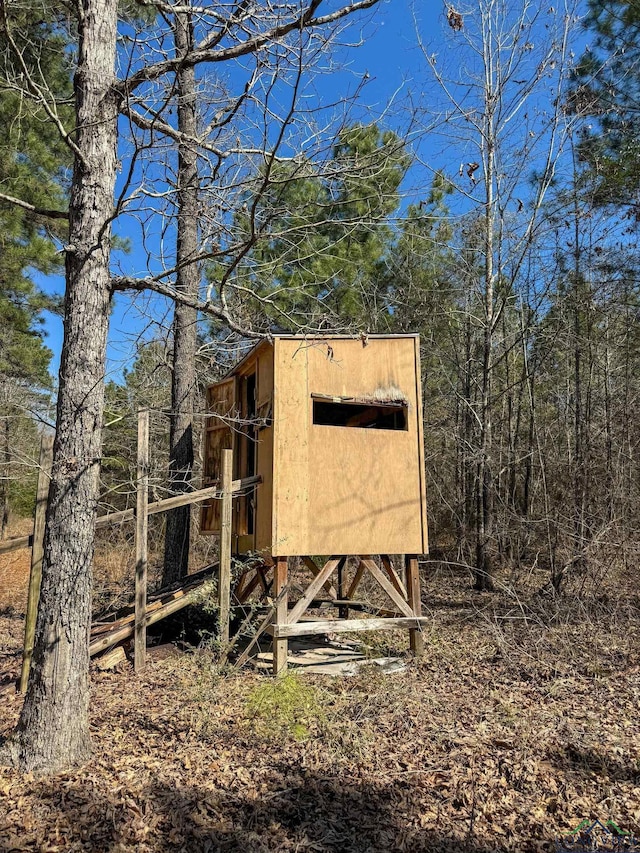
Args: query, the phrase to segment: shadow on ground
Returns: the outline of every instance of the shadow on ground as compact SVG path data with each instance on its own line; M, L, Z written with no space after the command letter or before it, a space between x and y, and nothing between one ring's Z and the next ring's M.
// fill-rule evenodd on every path
M274 853L278 851L298 851L302 853L385 853L392 850L413 853L494 853L501 848L479 845L470 837L465 837L468 825L438 827L435 815L421 821L421 815L410 809L411 783L398 782L375 784L323 777L300 770L293 773L294 782L279 790L243 790L239 782L238 790L200 789L196 786L175 788L158 779L134 797L103 796L89 785L61 792L60 782L40 780L39 800L47 826L56 827L58 849L122 853L126 851L188 851L192 853ZM41 836L19 849L48 849L47 840Z
M549 759L561 772L572 771L587 779L591 779L594 775L600 777L606 778L610 781L625 782L630 782L636 785L640 785L640 764L620 759L617 755L609 753L602 748L598 749L572 744L567 744L549 754Z

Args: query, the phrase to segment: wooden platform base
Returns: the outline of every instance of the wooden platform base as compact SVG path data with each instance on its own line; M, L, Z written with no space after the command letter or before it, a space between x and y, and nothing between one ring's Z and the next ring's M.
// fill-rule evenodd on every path
M279 625L272 625L267 628L267 632L276 638L282 638L307 635L347 632L373 631L397 629L406 629L421 630L422 625L428 621L426 617L404 618L385 617L387 618L359 619L338 619L311 621L304 621L293 624Z
M288 575L288 557L274 557L262 564L253 566L243 573L235 591L236 600L243 605L253 593L261 595L272 601L271 616L264 619L260 629L273 637L273 674L281 674L287 667L287 641L289 637L344 632L357 632L398 629L409 630L411 651L418 656L423 652L422 627L426 620L421 616L420 588L417 556L407 555L404 560L404 578L399 574L388 555L380 555L379 563L369 555L351 557L333 556L323 565L318 565L309 555L300 555L300 562L311 574L311 581L291 608L288 604L288 595L291 582ZM364 611L366 607L354 597L365 574L371 578L391 602L391 608L379 609L373 618L349 619L349 610ZM337 609L339 618L323 620L306 615L308 610L317 608L320 602ZM353 560L355 569L348 583L346 568L348 559ZM321 599L323 590L327 597Z

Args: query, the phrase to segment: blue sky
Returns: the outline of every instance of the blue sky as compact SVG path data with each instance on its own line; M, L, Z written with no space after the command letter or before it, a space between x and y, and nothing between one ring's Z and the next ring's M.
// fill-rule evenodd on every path
M407 121L406 105L408 100L428 106L432 100L424 58L416 40L413 13L414 4L408 0L385 0L345 34L349 41L363 41L359 46L338 48L332 56L338 70L320 76L315 84L315 97L328 103L338 100L344 93L352 91L367 73L368 79L352 115L355 120L379 122L401 130ZM111 318L107 370L107 374L117 379L135 351L135 342L140 335L150 337L159 330L148 317L165 326L170 322L170 310L162 300L120 295L116 297ZM466 151L458 148L444 137L434 133L422 139L418 147L422 165L416 165L410 175L406 190L408 199L425 196L431 176L430 168L443 168L453 175ZM452 31L447 24L445 4L415 1L421 35L431 49L450 61ZM144 275L146 259L135 228L124 217L115 227L115 234L132 237L132 251L127 255L118 254L114 258L124 271ZM53 375L57 374L62 337L62 327L60 319L47 315L46 320L47 344L55 352L51 368ZM65 284L60 276L38 280L42 287L49 292L61 293Z

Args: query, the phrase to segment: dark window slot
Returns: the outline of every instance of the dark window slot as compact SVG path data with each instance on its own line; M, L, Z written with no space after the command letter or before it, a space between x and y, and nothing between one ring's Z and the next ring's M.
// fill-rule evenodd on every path
M348 403L313 399L313 424L368 429L407 430L407 407L403 405L371 405L363 403Z

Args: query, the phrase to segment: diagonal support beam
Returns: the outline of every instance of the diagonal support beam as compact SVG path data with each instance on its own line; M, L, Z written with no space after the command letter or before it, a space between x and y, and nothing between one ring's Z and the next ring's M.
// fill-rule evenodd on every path
M265 568L261 566L257 568L260 585L262 586L265 597L269 595L269 594L272 583L271 581L267 581Z
M391 582L396 589L404 598L408 600L408 592L401 578L396 571L388 555L381 555L381 560Z
M297 622L307 609L312 601L316 596L318 592L336 569L346 558L344 557L335 557L330 559L318 573L312 581L301 599L296 604L290 612L287 620L288 624L293 624Z
M244 589L250 570L246 570L241 574L233 591L233 595L238 603L242 603L243 599Z
M365 571L365 567L363 563L361 558L357 568L356 573L350 586L346 594L346 599L353 599L354 594L363 576Z
M263 587L263 593L266 584L264 570L271 567L265 566L259 566L252 570L250 568L243 576L241 590L236 589L236 595L240 603L244 604L259 585ZM251 571L255 572L250 580L246 581L245 578ZM262 577L260 572L263 572Z
M316 578L321 570L309 556L303 557L303 561L306 566L312 573ZM330 597L335 600L338 596L335 587L327 580L322 586Z
M414 618L415 614L405 599L401 596L393 585L378 567L372 559L363 558L362 562L378 583L387 594L392 601L405 616L410 618Z

